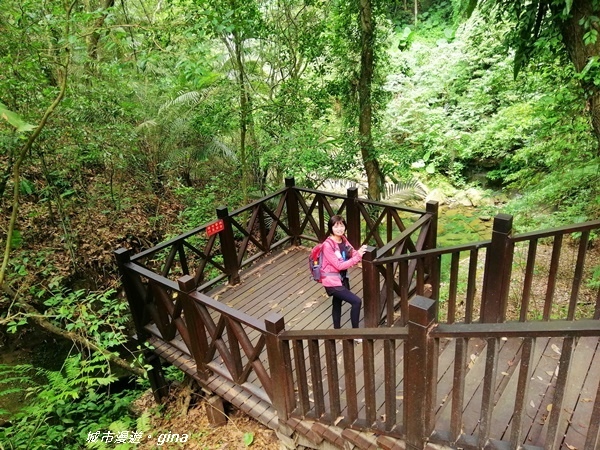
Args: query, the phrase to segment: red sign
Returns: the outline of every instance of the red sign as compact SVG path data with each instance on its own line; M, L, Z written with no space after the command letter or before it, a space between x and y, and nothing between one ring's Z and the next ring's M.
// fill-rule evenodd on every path
M207 226L206 231L208 236L211 236L219 232L224 230L224 222L221 218L215 222Z

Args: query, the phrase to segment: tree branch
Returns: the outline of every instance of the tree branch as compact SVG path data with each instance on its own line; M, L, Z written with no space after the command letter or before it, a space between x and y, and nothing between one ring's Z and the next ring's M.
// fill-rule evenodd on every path
M73 342L90 350L101 353L108 361L120 367L137 376L145 376L145 370L141 368L132 366L129 362L112 352L99 346L83 336L65 330L53 324L42 314L27 302L14 300L13 306L21 310L25 318L33 320L36 324L45 330L53 334ZM16 298L16 293L9 287L5 284L2 289L10 296Z

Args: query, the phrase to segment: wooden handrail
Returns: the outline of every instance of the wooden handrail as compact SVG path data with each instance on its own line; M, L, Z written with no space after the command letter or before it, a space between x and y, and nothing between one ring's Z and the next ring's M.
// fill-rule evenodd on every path
M475 323L465 324L461 323L449 324L439 324L431 333L431 337L436 338L507 338L520 337L524 338L535 337L600 336L600 320L579 320L575 321L559 320L560 321L536 322L515 322L493 323Z
M400 243L405 240L416 231L422 228L424 224L431 220L431 215L425 214L416 221L411 225L404 230L399 236L392 240L382 247L377 250L377 255L384 255L390 250L397 246Z
M511 239L514 242L528 241L532 239L540 239L554 236L560 234L564 234L573 233L592 230L600 228L600 220L595 220L573 225L567 225L545 230L528 232L514 235Z
M378 258L374 260L374 264L379 265L383 265L391 263L429 257L438 257L443 255L466 251L469 251L489 247L491 240L485 240L468 244L464 244L427 250L422 250L417 252L406 254Z
M409 330L405 327L391 327L387 328L334 329L300 330L285 330L279 334L279 338L285 341L298 340L323 339L337 339L341 340L348 339L356 339L360 338L377 340L378 339L406 339Z

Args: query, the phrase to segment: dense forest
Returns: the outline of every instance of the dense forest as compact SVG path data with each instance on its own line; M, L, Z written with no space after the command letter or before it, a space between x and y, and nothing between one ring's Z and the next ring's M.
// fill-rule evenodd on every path
M297 185L318 188L336 183L359 184L363 195L382 200L399 191L421 203L433 193L445 203L471 188L491 199L484 213L510 212L521 231L599 218L600 202L600 0L477 1L273 0L62 0L51 2L4 0L0 16L0 241L3 250L0 301L0 448L84 448L88 433L113 427L129 429L144 428L129 406L146 386L141 350L130 345L130 317L119 284L113 251L121 246L138 251L214 219L217 205L234 208L282 186L285 177L294 176ZM135 376L135 386L117 392L110 386L126 373ZM36 347L43 355L24 360L9 356L18 349Z

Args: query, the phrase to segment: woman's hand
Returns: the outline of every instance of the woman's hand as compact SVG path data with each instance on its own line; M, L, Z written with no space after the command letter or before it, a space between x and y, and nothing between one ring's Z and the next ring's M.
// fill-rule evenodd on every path
M367 245L363 245L357 250L360 255L362 256L366 253L367 249Z

